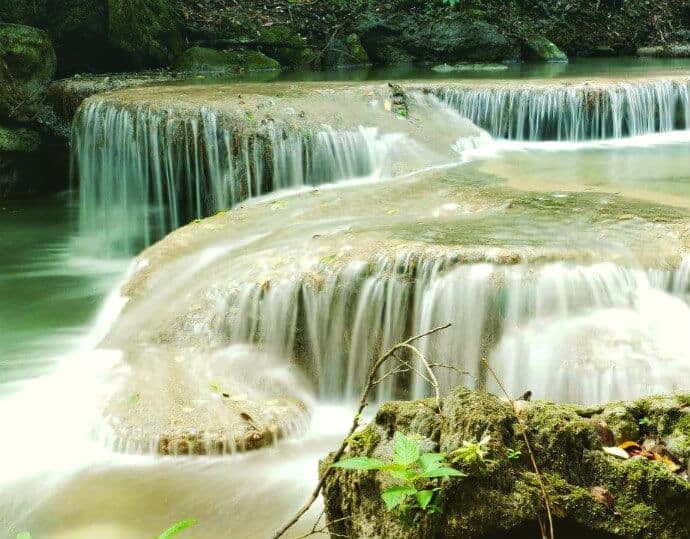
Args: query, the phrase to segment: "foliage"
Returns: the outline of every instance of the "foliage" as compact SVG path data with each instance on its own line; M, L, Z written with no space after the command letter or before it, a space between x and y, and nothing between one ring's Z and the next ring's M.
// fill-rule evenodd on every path
M30 533L25 531L26 532L20 532L18 535L17 533L16 539L32 539Z
M429 488L429 480L438 478L457 477L464 477L468 475L450 466L445 453L421 453L417 442L401 433L396 433L393 448L393 462L386 462L380 459L364 457L355 457L341 460L333 464L332 467L356 470L379 470L385 472L388 476L399 484L388 488L382 492L381 496L386 506L389 511L398 510L402 516L409 516L414 510L420 510L430 514L441 511L436 498L439 487Z
M489 449L487 448L491 438L489 435L485 435L478 441L463 441L463 445L459 448L453 451L450 455L453 463L459 463L468 466L491 463L491 459L486 459Z
M169 528L158 536L158 539L169 539L175 536L182 531L196 524L196 519L187 519L178 522L174 524Z
M508 460L519 460L522 455L522 451L511 448L506 448L506 452Z

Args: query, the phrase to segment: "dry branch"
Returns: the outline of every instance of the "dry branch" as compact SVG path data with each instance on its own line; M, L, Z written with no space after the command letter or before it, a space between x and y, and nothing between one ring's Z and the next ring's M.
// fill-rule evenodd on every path
M426 360L418 350L411 346L412 342L452 326L448 323L431 329L395 345L385 352L372 364L351 428L336 452L333 461L338 462L347 448L350 439L359 426L363 410L367 406L369 394L377 382L376 373L382 365L400 349L410 349L414 350L431 375L432 385L435 391L437 404L440 408L440 401L438 383ZM286 524L275 533L272 539L279 539L306 513L318 498L325 483L333 468L328 467L323 473L308 500ZM414 367L410 366L414 371L418 372ZM425 375L425 379L430 380Z

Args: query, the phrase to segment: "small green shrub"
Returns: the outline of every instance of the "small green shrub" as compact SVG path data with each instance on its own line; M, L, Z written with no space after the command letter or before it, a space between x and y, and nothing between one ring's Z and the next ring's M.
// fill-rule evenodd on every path
M396 433L393 450L393 462L386 462L380 459L364 457L355 457L341 460L333 464L333 467L356 470L371 470L382 471L401 484L383 490L381 497L389 511L397 511L403 516L408 516L414 511L420 510L430 514L440 511L436 498L439 487L427 488L430 479L453 477L467 477L465 473L451 467L445 453L421 453L417 442L401 433Z

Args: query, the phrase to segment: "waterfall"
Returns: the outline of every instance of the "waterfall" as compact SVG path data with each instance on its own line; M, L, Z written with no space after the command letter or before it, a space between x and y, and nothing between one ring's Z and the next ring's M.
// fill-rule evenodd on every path
M459 383L492 387L480 359L487 356L513 391L534 390L542 398L588 402L645 393L646 384L655 385L649 365L659 360L658 349L666 350L663 360L680 361L690 352L690 343L681 331L678 346L669 345L669 336L663 331L640 334L650 313L673 312L673 326L690 321L690 310L684 302L649 284L655 282L661 286L684 279L682 269L675 275L629 269L610 263L576 267L559 262L539 267L457 263L455 257L403 252L394 257L381 255L375 262L352 262L335 271L294 276L280 283L244 283L214 300L219 307L208 322L210 331L232 342L255 343L278 356L294 358L314 380L321 399L354 398L362 388L372 361L383 351L403 339L449 322L452 328L419 340L416 345L429 360L451 364L452 369L439 375L445 390ZM429 387L420 373L407 373L388 377L377 387L378 399L417 398L429 395ZM574 368L571 376L561 372L576 361L597 380L633 372L626 386L589 390L577 381L582 372ZM602 366L614 349L629 351L635 340L645 340L630 365ZM623 326L639 332L610 336L603 326L601 342L593 328L607 316L629 322ZM549 367L561 374L557 380L541 375L548 355ZM657 308L648 312L643 305L651 299L658 302ZM568 326L579 319L591 332ZM586 354L578 347L579 339L590 343ZM560 349L559 343L571 340L571 350ZM552 337L542 335L538 328L546 326ZM595 377L598 367L607 372ZM662 376L673 376L664 368Z
M244 200L284 188L310 186L347 179L383 174L389 167L389 151L399 137L395 135L380 135L376 128L361 128L338 132L325 126L310 130L279 121L258 123L246 118L239 121L205 107L191 113L140 105L130 108L103 100L90 100L79 110L73 125L73 165L79 173L81 220L83 234L103 233L109 246L133 253L183 224L231 207Z
M496 86L476 88L441 87L433 90L437 96L497 138L524 140L564 140L569 141L616 138L690 128L690 81L655 80L631 83L589 84L538 86Z

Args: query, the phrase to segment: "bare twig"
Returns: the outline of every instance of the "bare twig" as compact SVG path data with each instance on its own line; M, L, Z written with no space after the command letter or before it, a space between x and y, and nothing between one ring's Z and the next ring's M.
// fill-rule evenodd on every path
M497 374L485 358L482 358L482 362L492 376L511 405L512 409L517 420L520 425L520 429L530 457L532 467L537 477L547 514L549 529L549 533L548 538L555 539L554 527L553 522L550 499L547 493L543 477L537 464L535 456L527 435L527 426L524 422L520 414L514 399L512 398L507 389ZM540 517L539 523L543 539L547 537L545 527Z
M338 534L328 530L330 525L350 519L352 517L343 517L330 521L326 521L324 525L318 528L320 522L324 515L325 511L324 508L318 518L315 522L311 530L307 533L297 538L298 539L305 539L313 535L324 534L328 534L332 537L348 537L341 534Z
M437 332L448 328L452 325L448 323L431 329L395 345L381 355L372 365L351 427L334 456L333 462L339 461L347 448L351 437L359 426L363 410L368 404L369 394L376 383L376 373L385 361L401 349L411 348L410 343ZM272 539L277 539L283 536L309 509L318 498L325 483L333 468L329 467L324 471L315 488L306 502L288 522L274 534ZM423 364L428 368L428 363L420 354ZM438 383L435 388L438 396ZM432 380L436 380L432 373Z

